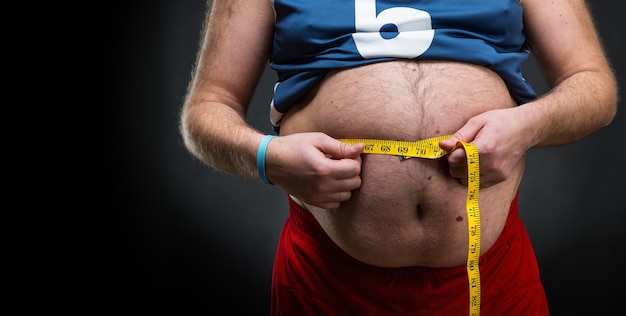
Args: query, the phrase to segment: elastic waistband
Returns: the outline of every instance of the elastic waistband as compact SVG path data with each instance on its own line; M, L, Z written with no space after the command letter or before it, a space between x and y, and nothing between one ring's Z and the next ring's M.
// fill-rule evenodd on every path
M416 266L409 267L391 268L379 267L370 265L357 260L345 252L336 245L325 232L310 212L304 209L289 197L289 213L288 222L291 223L292 232L298 234L303 234L310 237L324 252L327 256L332 256L355 269L364 269L372 273L378 273L393 274L400 277L433 278L439 278L452 277L459 274L465 274L467 268L465 264L453 267L439 268ZM496 241L489 250L480 257L479 265L484 265L488 264L491 257L498 255L500 249L509 245L515 240L514 236L519 236L524 230L523 224L519 218L518 213L518 192L512 201L506 222L502 232Z

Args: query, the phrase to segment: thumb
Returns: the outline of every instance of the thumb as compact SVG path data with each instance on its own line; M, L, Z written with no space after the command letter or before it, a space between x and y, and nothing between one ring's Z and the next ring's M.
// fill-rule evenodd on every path
M464 141L456 134L452 135L448 139L440 140L439 145L443 150L448 151L452 151L456 148L459 141Z
M477 124L472 124L469 122L457 131L447 139L443 140L439 142L439 146L443 149L447 151L452 151L460 146L459 142L471 142L474 138L478 132L477 128L474 126Z
M362 152L364 148L364 143L348 144L335 139L333 139L329 142L325 142L323 148L321 148L324 153L336 159L353 159L359 157Z

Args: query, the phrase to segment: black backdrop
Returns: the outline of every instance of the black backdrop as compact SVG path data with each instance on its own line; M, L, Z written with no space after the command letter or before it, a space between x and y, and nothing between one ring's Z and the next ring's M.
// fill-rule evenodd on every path
M104 301L93 310L181 315L211 314L217 309L252 315L266 315L269 309L269 288L273 255L281 226L287 214L285 195L276 188L251 180L240 179L213 171L192 158L183 147L178 131L178 115L196 53L205 7L203 0L172 1L154 0L105 5L99 49L103 84L105 90L101 132L105 136L106 162L101 168L105 232L109 252L103 253L107 267L103 273L106 290L101 297ZM623 154L626 120L621 100L619 114L611 125L574 144L561 147L531 150L526 174L521 186L520 211L534 243L553 315L583 314L604 315L623 308L626 260L626 159ZM620 90L625 92L626 64L625 22L626 4L622 1L596 0L590 2L601 35L620 82ZM251 124L270 133L267 114L274 76L267 71L255 97L249 117ZM540 93L545 91L545 85L532 60L526 66L526 76Z

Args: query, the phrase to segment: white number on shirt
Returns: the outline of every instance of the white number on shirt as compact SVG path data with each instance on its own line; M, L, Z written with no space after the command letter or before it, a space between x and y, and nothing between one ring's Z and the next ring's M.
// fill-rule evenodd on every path
M425 52L431 44L434 36L430 15L426 11L405 7L388 8L376 15L376 0L355 0L355 24L356 32L353 37L360 55L364 58L387 57L414 58Z

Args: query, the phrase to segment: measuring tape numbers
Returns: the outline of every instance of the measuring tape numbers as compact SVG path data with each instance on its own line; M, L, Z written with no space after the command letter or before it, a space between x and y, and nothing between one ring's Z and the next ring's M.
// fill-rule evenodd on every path
M465 149L468 168L468 188L466 202L466 208L468 219L468 234L469 240L468 245L467 270L469 285L469 316L477 316L480 314L480 308L481 290L479 266L480 248L480 237L481 233L480 222L480 214L478 202L479 189L480 185L479 157L477 148L473 145L465 142L458 142L455 148L462 145ZM439 141L447 139L453 135L445 135L425 139L414 142L376 139L339 139L340 141L350 144L364 143L363 153L374 154L394 155L398 156L402 159L415 158L438 159L450 153L439 147Z

